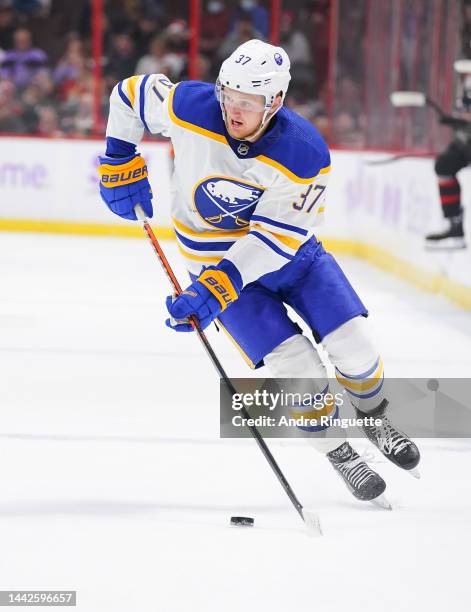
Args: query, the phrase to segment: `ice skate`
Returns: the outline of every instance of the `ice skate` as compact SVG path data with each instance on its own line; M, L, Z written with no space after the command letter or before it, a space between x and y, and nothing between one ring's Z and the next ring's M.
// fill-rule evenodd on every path
M420 474L416 468L420 460L420 453L415 443L405 434L396 428L391 422L386 414L387 403L384 401L385 405L373 413L368 414L368 416L381 420L381 425L363 425L362 429L365 435L378 449L381 453L393 463L399 467L410 472L415 478L420 478ZM365 414L357 410L357 416L360 418L365 416Z
M362 501L374 501L383 508L392 508L386 499L383 494L386 488L386 483L377 473L373 471L350 445L348 442L345 442L336 449L327 453L327 457L336 471L342 478L347 486L355 497Z
M440 232L430 234L425 237L425 248L428 250L453 250L466 248L466 241L464 235L463 225L461 216L456 218L451 218L448 220L449 224L448 228Z

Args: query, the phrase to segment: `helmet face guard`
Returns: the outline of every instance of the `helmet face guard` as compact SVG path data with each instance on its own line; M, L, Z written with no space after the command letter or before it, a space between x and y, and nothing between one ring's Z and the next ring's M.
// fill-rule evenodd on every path
M241 98L233 95L239 93L236 91L220 85L219 80L216 84L216 96L221 104L228 105L235 107L244 112L249 112L258 113L263 112L267 109L267 102L265 97L260 94L245 94L245 92L239 92L245 97ZM263 100L255 99L258 98L263 98ZM271 104L268 107L270 108Z
M281 105L268 117L271 119L283 103L291 77L290 72L290 61L285 51L280 47L276 47L262 41L254 39L245 43L237 48L222 64L215 87L216 96L219 101L224 120L226 122L226 116L224 104L224 87L243 93L263 96L265 100L264 108L260 108L258 112L264 112L259 131L264 127L270 110L277 96L281 95Z

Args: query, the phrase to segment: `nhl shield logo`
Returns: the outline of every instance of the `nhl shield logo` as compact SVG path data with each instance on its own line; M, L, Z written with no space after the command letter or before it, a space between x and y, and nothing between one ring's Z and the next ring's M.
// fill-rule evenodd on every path
M237 151L238 152L240 156L241 155L245 156L248 152L249 151L249 147L247 144L243 143L242 143L238 146Z
M208 177L196 185L193 196L195 209L204 221L213 228L223 230L239 230L248 227L251 216L264 190L263 188L226 177Z

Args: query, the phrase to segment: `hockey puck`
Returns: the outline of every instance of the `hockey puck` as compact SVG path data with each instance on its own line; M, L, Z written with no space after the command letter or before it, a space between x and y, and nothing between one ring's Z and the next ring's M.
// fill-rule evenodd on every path
M232 516L230 520L230 524L234 526L241 526L252 527L254 524L254 519L250 517L236 516Z

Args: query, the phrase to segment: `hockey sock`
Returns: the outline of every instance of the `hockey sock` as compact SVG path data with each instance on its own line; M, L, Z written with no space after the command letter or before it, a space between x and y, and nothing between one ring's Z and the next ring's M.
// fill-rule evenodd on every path
M384 374L382 361L380 357L377 357L373 364L367 369L359 373L349 373L343 372L336 368L336 375L337 379L344 387L347 391L351 402L354 407L365 413L369 413L377 409L383 399L382 391L384 380Z
M444 217L449 218L459 216L461 212L461 193L460 184L456 177L439 177L438 182L440 199Z

